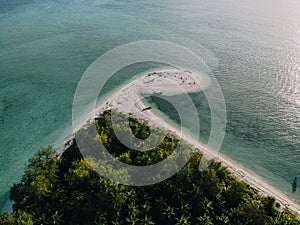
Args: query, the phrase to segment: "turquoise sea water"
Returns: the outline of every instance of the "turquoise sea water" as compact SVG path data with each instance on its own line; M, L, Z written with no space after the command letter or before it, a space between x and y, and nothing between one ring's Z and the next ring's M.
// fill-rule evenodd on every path
M153 0L129 1L109 0L59 0L0 0L0 197L0 207L6 203L8 189L14 182L18 182L28 159L41 147L60 143L71 130L72 102L76 87L84 71L95 59L108 50L128 42L153 39L173 42L189 48L203 57L222 86L227 106L228 120L225 140L221 151L247 168L251 169L270 183L300 203L300 193L291 194L291 181L295 175L300 175L300 3L295 0L248 0L242 1L230 0L216 1L189 0L185 1L169 0L163 1ZM204 138L210 125L205 122L209 109L200 99L195 97L199 107ZM125 79L116 80L113 86L122 85L138 68L132 68L126 72Z

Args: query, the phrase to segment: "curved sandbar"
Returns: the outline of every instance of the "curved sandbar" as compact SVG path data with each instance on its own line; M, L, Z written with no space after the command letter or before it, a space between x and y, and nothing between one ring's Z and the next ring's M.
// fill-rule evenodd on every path
M130 113L136 117L147 121L154 126L167 131L173 135L180 138L193 146L205 155L214 155L206 146L198 141L166 123L165 121L158 117L149 110L142 110L146 107L141 100L141 94L154 94L173 95L177 93L188 92L198 92L209 86L209 78L184 70L174 70L162 70L149 73L142 77L131 82L118 90L104 101L96 110L89 115L89 120L84 122L80 128L86 127L89 121L91 121L101 113L106 110L113 109L125 113ZM247 183L259 194L265 196L274 196L281 205L282 209L288 208L300 215L300 206L293 201L286 195L272 186L252 172L246 169L242 166L234 162L224 155L219 152L215 160L219 161L231 171L236 178ZM64 146L64 150L71 144L74 134L68 140ZM61 154L62 149L57 152Z

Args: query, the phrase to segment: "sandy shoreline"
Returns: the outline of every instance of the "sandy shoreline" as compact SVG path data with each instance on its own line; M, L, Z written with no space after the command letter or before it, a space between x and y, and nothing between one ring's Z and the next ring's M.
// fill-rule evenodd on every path
M142 109L146 107L140 99L142 93L144 94L171 95L175 93L185 92L197 92L209 84L209 79L189 71L175 70L163 70L150 73L126 85L107 98L104 103L99 106L95 111L90 113L87 121L83 121L74 132L73 134L66 139L67 140L64 145L57 148L57 154L59 155L71 144L75 134L78 130L87 126L88 121L92 121L98 115L104 111L109 109L113 109L125 113L129 113L138 118L143 119L149 122L149 124L167 131L173 135L182 139L200 150L205 155L214 155L211 150L207 149L203 144L188 136L182 133L177 129L171 126L155 115L149 110L142 111ZM265 196L274 196L281 205L282 209L287 208L300 215L300 206L283 193L270 185L252 172L247 170L219 152L215 158L215 160L220 162L229 169L238 180L246 182L259 194Z

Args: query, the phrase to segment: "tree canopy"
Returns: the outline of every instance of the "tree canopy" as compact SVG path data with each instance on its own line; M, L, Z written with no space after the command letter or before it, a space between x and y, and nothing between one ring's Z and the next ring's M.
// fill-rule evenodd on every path
M106 111L96 119L97 132L93 133L89 128L81 130L77 135L82 135L87 143L85 151L89 157L83 157L75 141L60 158L55 157L54 150L50 147L41 150L31 159L21 180L11 188L10 197L13 202L13 212L0 215L0 224L83 224L87 225L108 224L176 224L180 225L197 224L234 224L238 225L251 224L255 225L274 224L283 225L300 224L299 218L288 210L280 211L279 206L273 197L264 197L257 195L249 185L239 181L219 162L214 162L203 171L199 171L198 166L202 156L195 151L188 163L175 175L159 183L146 186L127 186L106 179L93 169L97 162L92 153L93 143L101 141L114 157L128 164L144 166L153 164L163 160L174 152L177 144L181 143L188 150L193 149L171 135L166 135L161 144L151 150L145 152L135 151L123 145L117 138L111 123L111 111ZM149 134L149 125L145 122L130 116L130 128L135 136L145 140ZM113 168L116 174L130 178L126 170ZM126 118L126 115L118 114L120 118ZM119 126L120 131L127 128ZM158 129L157 135L161 134Z

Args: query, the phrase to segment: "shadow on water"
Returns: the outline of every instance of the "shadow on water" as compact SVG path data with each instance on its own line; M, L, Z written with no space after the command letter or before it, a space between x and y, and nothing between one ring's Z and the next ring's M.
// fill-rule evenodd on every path
M7 212L11 212L12 210L12 204L10 200L9 199L9 191L6 192L6 193L0 196L0 213Z

